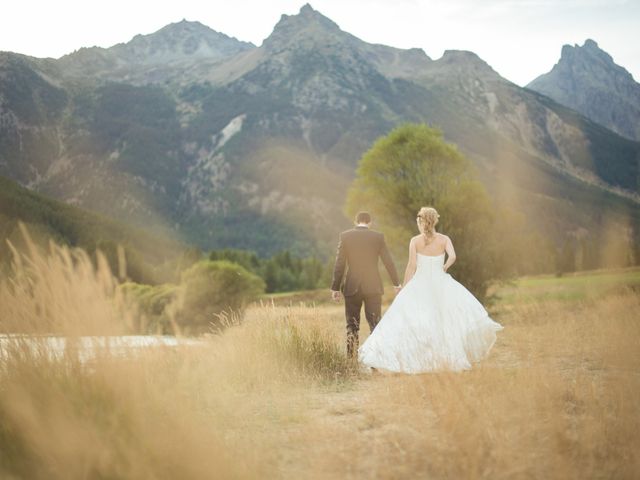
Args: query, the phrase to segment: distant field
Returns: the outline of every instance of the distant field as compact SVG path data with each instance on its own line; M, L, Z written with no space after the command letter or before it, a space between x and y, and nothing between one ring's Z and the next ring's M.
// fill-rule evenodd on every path
M628 288L635 289L640 288L640 267L614 270L601 270L568 274L561 277L550 275L527 277L520 278L511 284L494 288L493 294L497 295L499 304L505 304L551 300L563 300L572 301L583 300L613 293L618 293Z
M640 267L612 270L600 270L567 274L560 277L553 275L546 275L523 277L504 285L497 285L490 289L490 295L492 295L491 308L496 309L515 303L524 303L551 300L572 301L583 300L621 291L628 288L635 289L640 289ZM266 303L273 303L277 305L285 305L314 304L319 305L331 303L328 287L323 289L295 292L288 292L264 295L262 301ZM393 297L391 287L387 285L384 299L384 303L390 303Z

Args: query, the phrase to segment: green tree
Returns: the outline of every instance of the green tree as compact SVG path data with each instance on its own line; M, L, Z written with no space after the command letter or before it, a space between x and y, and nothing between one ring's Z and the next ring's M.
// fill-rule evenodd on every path
M320 283L323 276L324 266L322 262L314 256L303 261L300 277L300 288L305 289L316 289Z
M277 270L278 268L274 260L270 259L265 262L264 269L262 276L265 282L266 286L266 293L272 293L278 291L278 274Z
M249 271L261 277L266 285L266 292L269 293L307 289L314 289L321 283L326 276L324 263L316 257L302 258L294 255L288 250L281 251L266 259L258 257L256 253L251 251L235 249L212 250L208 255L209 261L224 260L240 265Z
M226 260L240 265L251 272L256 273L259 271L261 264L260 260L255 252L237 249L225 249L221 250L212 250L209 255L209 260L215 261L216 260Z
M490 281L508 277L510 271L505 265L511 260L500 254L499 247L500 239L495 237L499 224L491 201L482 185L473 178L471 164L454 146L445 142L440 131L426 125L406 124L395 129L388 135L377 140L371 149L362 157L357 170L357 176L349 191L346 208L348 215L352 216L359 210L370 210L395 251L402 254L405 259L409 238L417 233L416 214L422 206L433 206L439 211L441 219L437 229L451 237L457 252L458 259L451 272L477 296L484 300Z

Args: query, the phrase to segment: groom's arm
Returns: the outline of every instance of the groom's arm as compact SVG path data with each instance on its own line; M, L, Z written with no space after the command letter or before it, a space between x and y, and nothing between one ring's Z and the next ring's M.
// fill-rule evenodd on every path
M385 241L384 236L382 236L382 247L380 252L380 256L385 267L389 275L394 286L399 286L401 285L397 271Z
M346 256L342 234L341 233L337 249L332 282L331 291L339 291L341 286L344 274L346 263Z

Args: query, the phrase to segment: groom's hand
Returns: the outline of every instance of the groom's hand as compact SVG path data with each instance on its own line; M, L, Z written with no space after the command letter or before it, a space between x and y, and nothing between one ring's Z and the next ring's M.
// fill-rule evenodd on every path
M402 288L402 285L396 285L398 286L394 286L394 290L395 294L398 294Z
M331 292L331 296L333 300L333 301L338 302L340 301L341 295L340 291L336 291L332 290Z

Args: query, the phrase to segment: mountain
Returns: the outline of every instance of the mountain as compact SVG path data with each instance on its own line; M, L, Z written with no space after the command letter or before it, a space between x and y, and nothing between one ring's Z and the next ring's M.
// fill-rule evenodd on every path
M166 70L174 71L179 69L186 63L206 61L219 61L255 47L252 43L244 42L215 31L200 23L183 20L181 22L170 24L150 35L136 35L130 42L118 44L107 49L98 47L83 48L59 59L56 64L68 76L100 75L106 78L143 82L156 81L166 75Z
M637 228L640 143L625 139L541 94L508 82L473 52L449 51L435 61L418 49L405 50L362 42L308 5L295 15L284 15L261 46L256 47L213 33L196 22L179 22L150 35L111 48L81 50L60 59L37 59L9 53L0 54L0 172L39 192L138 225L160 236L168 232L206 248L233 246L270 254L286 247L301 255L332 252L337 232L349 223L341 210L359 158L377 138L403 122L425 122L436 126L474 162L479 176L495 199L523 212L533 226L559 240L577 232L597 232L605 222L628 237Z
M640 84L636 82L628 71L615 63L610 55L601 49L595 41L588 39L583 46L563 46L560 60L551 71L533 80L527 87L545 95L581 113L592 120L630 139L640 140Z
M127 276L135 281L143 283L154 283L170 281L173 273L171 266L187 248L178 241L164 237L158 238L146 232L97 214L44 197L19 185L6 177L0 176L0 270L8 268L11 258L11 254L7 241L20 248L24 240L18 225L19 221L25 224L30 235L36 242L46 244L47 239L51 238L59 244L82 248L91 253L98 249L105 253L114 273L118 273L117 245L121 245L124 249L127 266Z

